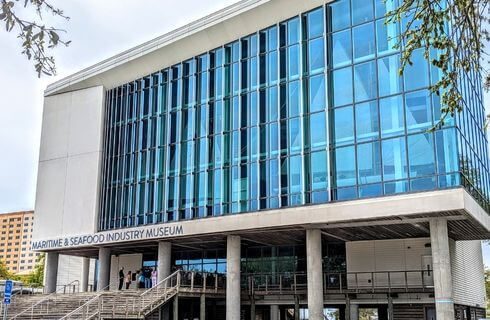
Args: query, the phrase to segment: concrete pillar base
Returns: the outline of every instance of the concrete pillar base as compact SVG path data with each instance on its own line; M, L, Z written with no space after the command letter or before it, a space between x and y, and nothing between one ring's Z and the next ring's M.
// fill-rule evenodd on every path
M323 279L322 254L321 231L318 229L310 229L306 231L307 270L308 300L309 320L324 320L323 311Z
M240 296L241 289L240 284L241 250L241 240L239 236L228 235L227 238L227 266L226 289L226 320L240 320L240 305L241 301Z
M157 281L160 282L170 275L171 273L171 243L169 242L163 242L163 241L158 243L158 254L157 277Z
M270 308L270 320L280 320L279 307L278 305L271 305Z
M98 268L99 266L98 275L98 286L97 290L100 291L105 290L109 290L110 280L111 258L110 248L99 248L99 261Z
M455 318L454 304L453 299L453 292L450 257L448 231L447 220L440 218L430 220L431 249L432 253L434 286L436 313L436 318L439 320L451 320Z
M45 262L45 284L44 282L45 288L45 293L49 294L56 291L57 282L58 268L59 257L59 253L55 252L46 253Z
M199 320L206 320L206 301L205 294L202 294L200 297L200 316Z
M84 257L82 259L81 282L80 283L80 292L87 292L88 290L89 275L90 269L90 258Z

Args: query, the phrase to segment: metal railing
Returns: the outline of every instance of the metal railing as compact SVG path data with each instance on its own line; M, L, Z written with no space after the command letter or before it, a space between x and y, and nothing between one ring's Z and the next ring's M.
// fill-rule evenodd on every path
M33 304L19 313L8 319L13 320L19 318L20 316L24 316L30 314L30 319L33 319L35 315L44 314L48 314L49 312L59 299L59 294L62 292L66 293L66 288L74 285L72 284L79 281L75 280L65 285L61 286L53 293L49 294L39 301Z
M323 286L325 293L359 293L366 292L375 293L408 292L424 292L433 290L432 270L409 270L407 271L388 271L364 272L323 273ZM307 275L303 272L297 273L266 273L242 274L241 280L242 288L252 295L256 293L267 294L295 294L307 292Z
M214 273L199 272L191 271L181 271L182 276L181 283L181 287L186 288L193 292L198 291L204 293L217 293L221 290L226 289L226 274Z
M59 320L101 318L101 315L115 317L116 315L128 317L137 315L139 317L147 315L177 294L181 285L181 270L175 272L155 285L155 286L141 293L137 292L132 296L126 292L118 292L102 291L97 295L76 309L64 316Z
M68 284L60 285L57 286L57 292L62 289L62 292L63 294L67 294L76 293L80 292L80 284L79 280L74 280ZM60 292L61 294L61 291L59 291Z

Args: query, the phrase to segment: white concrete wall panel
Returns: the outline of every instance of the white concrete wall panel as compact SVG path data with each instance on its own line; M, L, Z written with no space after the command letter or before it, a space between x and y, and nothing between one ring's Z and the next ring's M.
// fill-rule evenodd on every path
M36 196L35 213L36 219L34 219L33 232L33 240L43 236L57 236L61 235L63 231L62 224L64 204L66 176L67 158L61 158L48 161L39 162Z
M45 98L37 188L33 240L52 238L71 235L90 234L96 232L100 167L101 163L104 99L104 88L102 86L51 96Z
M77 286L74 290L79 290L79 284L81 283L82 265L82 257L65 255L59 255L58 269L57 282L57 289L62 292L63 286L72 283ZM91 259L89 275L89 288L93 286L94 282L95 264L95 260ZM66 287L66 292L70 292L70 290L73 290L73 287L67 288Z
M94 228L96 221L96 214L98 210L97 194L99 189L98 183L100 153L86 153L70 157L67 165L64 206L63 227L63 234L70 235L89 233L94 232Z
M422 269L422 257L431 254L430 248L425 244L430 243L430 239L426 238L418 239L402 239L348 242L346 244L346 258L348 277L348 285L353 286L357 285L367 287L373 286L387 286L390 281L393 287L404 287L406 282L409 285L418 285L422 284L422 272L414 272ZM405 281L405 271L409 271L406 275ZM388 279L388 271L391 271ZM357 280L355 273L357 273Z
M478 307L485 307L484 267L482 254L481 241L450 241L451 264L453 281L454 301L456 304L460 304Z
M42 125L40 151L39 162L65 157L68 155L68 145L70 121L69 108L71 101L71 93L45 97L44 103Z
M117 256L111 256L111 273L110 278L111 290L117 290L119 281L119 271L123 266L125 275L126 275L128 271L135 273L142 268L143 260L143 254L125 254ZM131 284L130 288L135 289L137 284L135 280Z

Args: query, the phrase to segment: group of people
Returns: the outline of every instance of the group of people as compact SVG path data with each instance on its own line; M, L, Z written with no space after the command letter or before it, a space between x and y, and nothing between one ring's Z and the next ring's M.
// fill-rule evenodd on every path
M154 287L157 283L157 272L156 268L145 267L139 270L134 274L129 270L125 275L124 268L119 269L119 284L118 289L122 290L124 285L127 291L128 290L132 282L136 280L136 288L142 289L146 289Z

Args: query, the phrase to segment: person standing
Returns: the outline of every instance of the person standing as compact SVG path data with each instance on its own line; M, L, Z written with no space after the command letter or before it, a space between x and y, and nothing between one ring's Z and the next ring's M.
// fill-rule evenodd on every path
M118 290L122 290L124 282L125 275L124 274L124 267L122 267L119 272L119 283Z
M144 289L145 287L145 277L143 271L144 270L140 270L139 272L138 270L137 282L138 280L138 288L140 289Z
M128 290L132 281L132 272L130 271L129 270L125 278L126 291L127 290Z
M157 284L157 272L156 268L152 268L151 276L152 286L153 287L155 287Z

